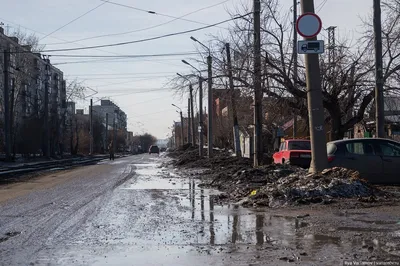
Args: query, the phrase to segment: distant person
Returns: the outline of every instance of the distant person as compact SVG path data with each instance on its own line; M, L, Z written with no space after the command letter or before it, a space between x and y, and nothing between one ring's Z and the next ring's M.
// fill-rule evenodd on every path
M114 160L114 148L113 141L111 141L108 148L109 149L110 159L110 160Z

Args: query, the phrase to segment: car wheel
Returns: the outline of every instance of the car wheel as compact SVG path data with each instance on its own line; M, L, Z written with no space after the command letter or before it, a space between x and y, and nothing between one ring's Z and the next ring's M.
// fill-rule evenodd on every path
M282 164L285 164L285 159L282 159Z

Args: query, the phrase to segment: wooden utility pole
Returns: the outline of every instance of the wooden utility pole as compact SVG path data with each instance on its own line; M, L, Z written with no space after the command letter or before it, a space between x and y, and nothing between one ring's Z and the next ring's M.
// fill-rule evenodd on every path
M262 101L263 95L261 83L261 34L260 19L261 5L260 0L254 0L254 167L261 165L263 160L262 126L263 121L262 108Z
M184 143L184 127L183 114L181 109L180 111L181 127L181 144L183 147Z
M377 137L381 138L385 138L384 122L384 99L383 90L384 86L383 75L383 67L382 36L381 13L381 0L373 0L374 17L373 21L374 29L375 55L375 76L376 86L375 90L376 124L376 133Z
M105 134L105 146L104 150L107 151L108 145L107 146L108 142L108 113L106 113L106 125L105 129L106 127Z
M191 116L190 111L191 107L190 109L191 101L189 97L188 100L188 119L187 132L188 140L188 144L192 144L191 135Z
M313 173L323 171L328 166L326 144L326 136L324 128L324 110L322 98L322 93L320 72L319 59L319 54L306 54L305 57L306 72L307 94L309 121L312 156L309 172ZM301 0L302 13L314 13L314 0ZM314 37L313 38L309 38L306 40L318 40Z
M294 32L293 30L294 35L293 40L293 84L295 88L297 88L298 72L298 58L297 47L298 37L296 25L297 17L297 6L298 0L293 0L293 26ZM295 110L293 110L293 138L294 140L297 136L297 114Z
M45 157L50 157L50 149L49 128L49 89L50 69L50 61L49 59L45 59L46 63L46 73L44 99L44 131L45 129L44 136L44 150L43 152Z
M208 157L211 158L213 157L213 114L214 110L213 106L214 100L213 100L212 79L212 58L210 52L207 58L208 72Z
M10 128L10 119L9 98L9 91L10 85L9 72L10 50L5 48L4 53L4 70L3 68L4 76L4 125L5 147L6 161L10 161L11 159L11 147L10 143L11 139Z
M195 147L196 143L196 134L194 114L194 104L193 89L192 84L189 85L190 97L190 102L191 116L191 120L192 138L192 143Z
M227 55L227 60L228 72L229 82L231 97L231 106L232 110L231 111L233 123L233 129L234 143L236 156L240 157L241 155L240 143L239 132L239 127L237 114L235 94L233 76L231 57L230 48L230 44L226 42L225 47Z
M89 116L90 120L90 154L92 157L93 153L93 99L90 99L90 118Z
M203 79L200 74L199 77L199 129L199 156L202 157L203 157L203 148L204 144L203 133L203 109L202 111L203 105L203 89L202 85L203 81Z

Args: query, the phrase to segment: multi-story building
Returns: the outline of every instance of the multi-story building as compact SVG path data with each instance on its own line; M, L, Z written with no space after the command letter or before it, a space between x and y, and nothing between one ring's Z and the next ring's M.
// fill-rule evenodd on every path
M66 88L62 71L51 65L49 60L42 57L42 55L33 51L31 46L27 45L21 45L17 37L9 37L4 34L4 29L0 27L0 47L1 51L0 62L0 80L1 120L4 120L4 89L6 84L9 92L9 105L11 132L11 141L16 153L37 153L43 150L44 141L41 135L44 128L45 92L46 83L48 83L48 109L50 140L50 150L52 154L62 152L62 135L64 131L66 108ZM9 85L4 83L4 72L8 73L9 79ZM35 135L31 130L27 131L26 128L31 128L36 125ZM37 145L29 145L24 145L27 143L36 143ZM8 69L5 69L5 63L8 63Z
M92 108L93 112L93 116L97 116L98 117L103 121L104 125L106 125L106 117L108 113L108 128L113 128L114 121L115 119L115 125L116 129L120 129L124 131L128 130L127 129L127 117L126 113L121 110L117 105L110 100L101 100L101 104L99 105L94 105Z

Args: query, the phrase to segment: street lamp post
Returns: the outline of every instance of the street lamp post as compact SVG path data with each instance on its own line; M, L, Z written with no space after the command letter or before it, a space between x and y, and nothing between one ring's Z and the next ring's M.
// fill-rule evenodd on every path
M198 126L199 132L199 156L202 157L203 157L203 148L204 144L203 137L203 90L202 83L204 79L203 79L201 75L201 71L195 67L185 60L182 60L183 63L188 65L195 69L199 74L198 78L199 82L199 128Z
M181 143L183 147L184 144L184 125L183 116L182 109L174 104L171 105L179 109L179 111L181 122Z
M194 119L194 107L193 87L191 81L186 77L178 73L176 74L189 82L189 85L190 101L191 117L192 121L191 119L192 138L192 142L194 146L196 144L195 129L194 124L195 126Z
M192 36L191 35L190 39L198 43L204 47L208 52L207 62L208 68L208 156L210 159L213 155L213 104L212 83L212 63L211 50L205 45Z

